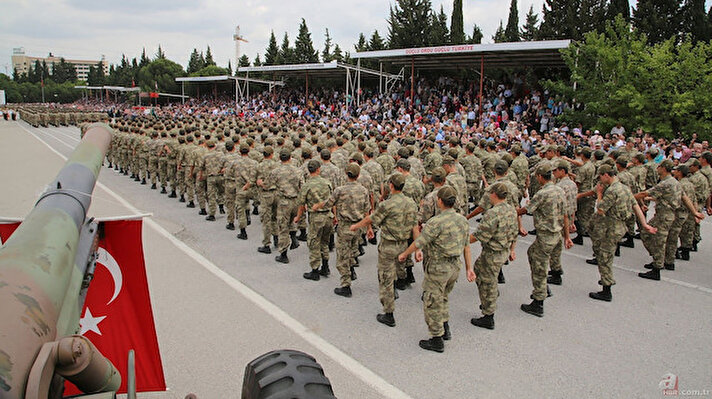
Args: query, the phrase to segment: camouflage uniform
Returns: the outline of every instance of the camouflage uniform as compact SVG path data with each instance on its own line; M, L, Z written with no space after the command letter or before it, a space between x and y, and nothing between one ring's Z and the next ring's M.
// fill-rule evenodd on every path
M694 230L695 218L681 200L678 207L675 211L675 218L670 227L665 245L665 250L664 265L670 265L674 264L676 252L678 248L678 238L682 241L682 247L689 248L684 244L689 243L692 247L692 238L694 234ZM695 188L689 176L679 180L681 190L695 203ZM684 235L681 231L685 230Z
M494 183L501 183L506 187L508 192L506 201L516 209L520 206L518 201L519 195L519 190L517 186L508 179L504 177L500 177L492 182L484 191L482 195L478 204L484 211L488 211L492 206L489 196L491 192L491 188Z
M481 307L483 315L491 315L495 313L496 307L496 300L499 293L497 286L499 273L508 256L511 245L517 238L518 230L517 214L515 208L505 200L489 209L484 215L473 235L482 245L482 251L474 265L474 270L476 274L476 282L481 303Z
M336 207L336 217L338 221L336 250L337 254L337 262L336 266L341 275L341 279L340 283L341 287L350 287L351 283L351 268L355 262L354 254L357 250L361 232L357 231L353 232L349 230L350 225L360 221L370 209L369 191L358 183L354 181L349 181L334 190L330 198L325 202L324 207L327 208Z
M482 165L481 161L473 154L469 154L460 161L465 170L465 176L467 184L468 199L471 197L476 204L481 196L481 187Z
M632 209L635 203L631 190L616 177L603 193L602 198L598 203L598 210L603 212L603 214L596 212L591 218L591 236L594 254L598 264L598 268L603 286L610 286L615 284L612 271L612 265L615 252L619 242L626 232L625 222L631 217Z
M406 250L409 245L409 240L412 236L412 230L417 224L417 207L414 201L400 193L396 193L387 200L380 203L371 216L373 226L381 228L380 239L378 246L378 264L379 298L385 313L393 313L395 307L394 296L394 284L399 254Z
M308 232L307 243L309 250L309 263L312 270L316 270L321 266L322 260L329 260L329 238L331 234L333 218L330 208L325 207L317 211L311 211L313 205L326 201L331 195L332 190L330 182L321 176L310 176L301 188L297 201L298 206L304 205L308 212Z
M680 205L682 191L679 182L670 175L669 175L648 191L649 196L655 200L655 214L648 224L658 229L657 234L651 234L645 230L641 231L641 238L645 247L653 258L653 268L660 270L664 265L665 247L669 230L675 219L675 211Z
M456 211L464 215L467 215L468 205L467 184L465 178L455 172L454 172L447 175L446 180L446 184L452 187L456 190L457 194L457 200L455 206Z
M228 224L234 224L235 219L237 186L236 177L239 173L237 169L237 161L240 155L238 154L227 152L225 156L226 163L224 177L225 200L224 202L227 220Z
M290 234L297 230L293 226L293 220L297 213L297 197L303 183L303 177L301 171L296 167L290 163L282 163L271 172L269 180L277 187L277 192L278 196L277 203L278 252L285 253L291 245Z
M566 204L565 211L571 221L573 216L576 212L577 208L577 203L576 199L578 191L577 185L567 175L555 184L564 191L566 200Z
M695 189L693 195L688 194L688 196L692 202L696 202L696 208L698 211L706 205L706 202L710 194L710 187L706 176L699 169L698 171L689 175L689 179ZM690 245L685 247L691 248L693 243L701 241L700 228L700 224L695 222L694 217L690 217L682 231L684 232L681 236Z
M277 188L274 181L270 180L270 176L273 170L280 166L276 160L270 158L264 160L258 165L257 178L263 180L263 185L260 189L260 216L263 233L263 237L262 242L263 246L269 246L272 236L277 236L278 232L277 225L277 211L278 207Z
M237 217L240 229L244 229L247 225L247 212L249 212L249 200L251 196L252 189L256 184L258 163L254 159L250 158L248 152L240 156L235 162L235 173L236 195L235 200ZM251 186L247 189L243 191L243 187L247 184ZM246 148L241 145L241 151Z
M469 226L466 218L450 207L424 224L422 232L415 241L416 246L428 252L427 262L424 262L423 299L423 305L425 320L431 337L441 337L444 333L443 323L449 321L449 312L448 297L457 279L462 262L461 257L464 247L469 243Z
M579 200L577 210L576 217L579 222L579 228L582 230L577 233L584 235L590 234L590 221L594 213L595 201L595 197L584 197ZM593 190L596 170L592 161L586 161L583 166L580 167L576 176L575 181L578 185L578 193L585 193Z
M547 296L547 286L546 282L547 266L556 271L561 271L562 234L566 203L564 191L551 182L546 182L532 199L527 207L528 211L533 215L535 228L537 232L536 239L529 247L527 253L530 266L533 286L533 299L543 301Z
M215 216L218 205L223 203L218 201L224 194L224 170L227 165L226 159L222 153L213 147L205 157L204 164L207 179L208 211L208 215Z

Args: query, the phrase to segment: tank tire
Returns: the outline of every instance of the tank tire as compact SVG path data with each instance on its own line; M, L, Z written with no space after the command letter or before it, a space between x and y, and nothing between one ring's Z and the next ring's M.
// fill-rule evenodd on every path
M330 381L324 374L323 369L312 356L299 351L283 349L269 352L255 359L248 364L245 369L242 391L242 399L336 399Z

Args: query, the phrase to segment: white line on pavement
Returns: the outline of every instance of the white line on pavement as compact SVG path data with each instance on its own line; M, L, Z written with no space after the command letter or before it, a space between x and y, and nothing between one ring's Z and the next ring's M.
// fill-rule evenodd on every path
M384 396L390 399L413 399L409 395L397 388L344 352L312 331L296 319L255 291L246 286L174 236L152 219L146 219L145 223L180 249L203 267L278 321L318 350L349 371ZM98 181L97 186L104 190L131 211L137 214L142 213L122 197ZM18 123L21 128L31 134L56 154L66 161L67 157L63 155L35 134Z

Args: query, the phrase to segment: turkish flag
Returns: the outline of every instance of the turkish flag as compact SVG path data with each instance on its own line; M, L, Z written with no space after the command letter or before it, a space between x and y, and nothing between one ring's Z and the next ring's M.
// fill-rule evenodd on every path
M165 391L166 387L157 339L148 288L142 245L142 220L122 220L118 221L101 222L98 250L98 257L93 279L89 287L85 303L80 318L80 334L91 340L98 350L112 362L122 376L122 383L119 393L126 393L128 361L128 353L132 348L135 352L136 385L138 392ZM4 243L21 223L0 223L0 240ZM66 381L65 388L65 396L82 393L72 384Z

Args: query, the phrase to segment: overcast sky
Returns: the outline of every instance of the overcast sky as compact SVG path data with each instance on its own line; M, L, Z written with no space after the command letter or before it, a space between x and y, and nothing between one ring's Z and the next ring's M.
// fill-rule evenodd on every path
M150 1L132 0L105 1L95 0L2 0L2 11L0 15L0 72L12 74L11 54L14 47L24 47L27 55L46 56L49 52L66 58L99 59L103 53L110 63L118 63L124 53L129 58L138 57L144 47L151 58L160 44L168 57L185 67L192 49L204 50L209 44L217 64L224 67L232 59L234 68L235 49L232 37L236 25L240 25L242 35L250 42L241 44L241 54L247 54L252 62L258 52L263 60L270 32L274 30L279 44L286 30L293 45L301 18L305 18L316 48L323 49L325 29L329 29L332 40L346 50L352 52L360 31L368 37L376 28L383 38L387 36L387 17L391 0L286 0L154 0ZM510 0L463 0L465 33L470 35L474 24L480 25L484 33L484 41L489 43L501 19L506 26ZM539 15L544 0L519 0L520 25L531 5ZM437 10L442 5L449 19L452 9L452 0L431 0Z

